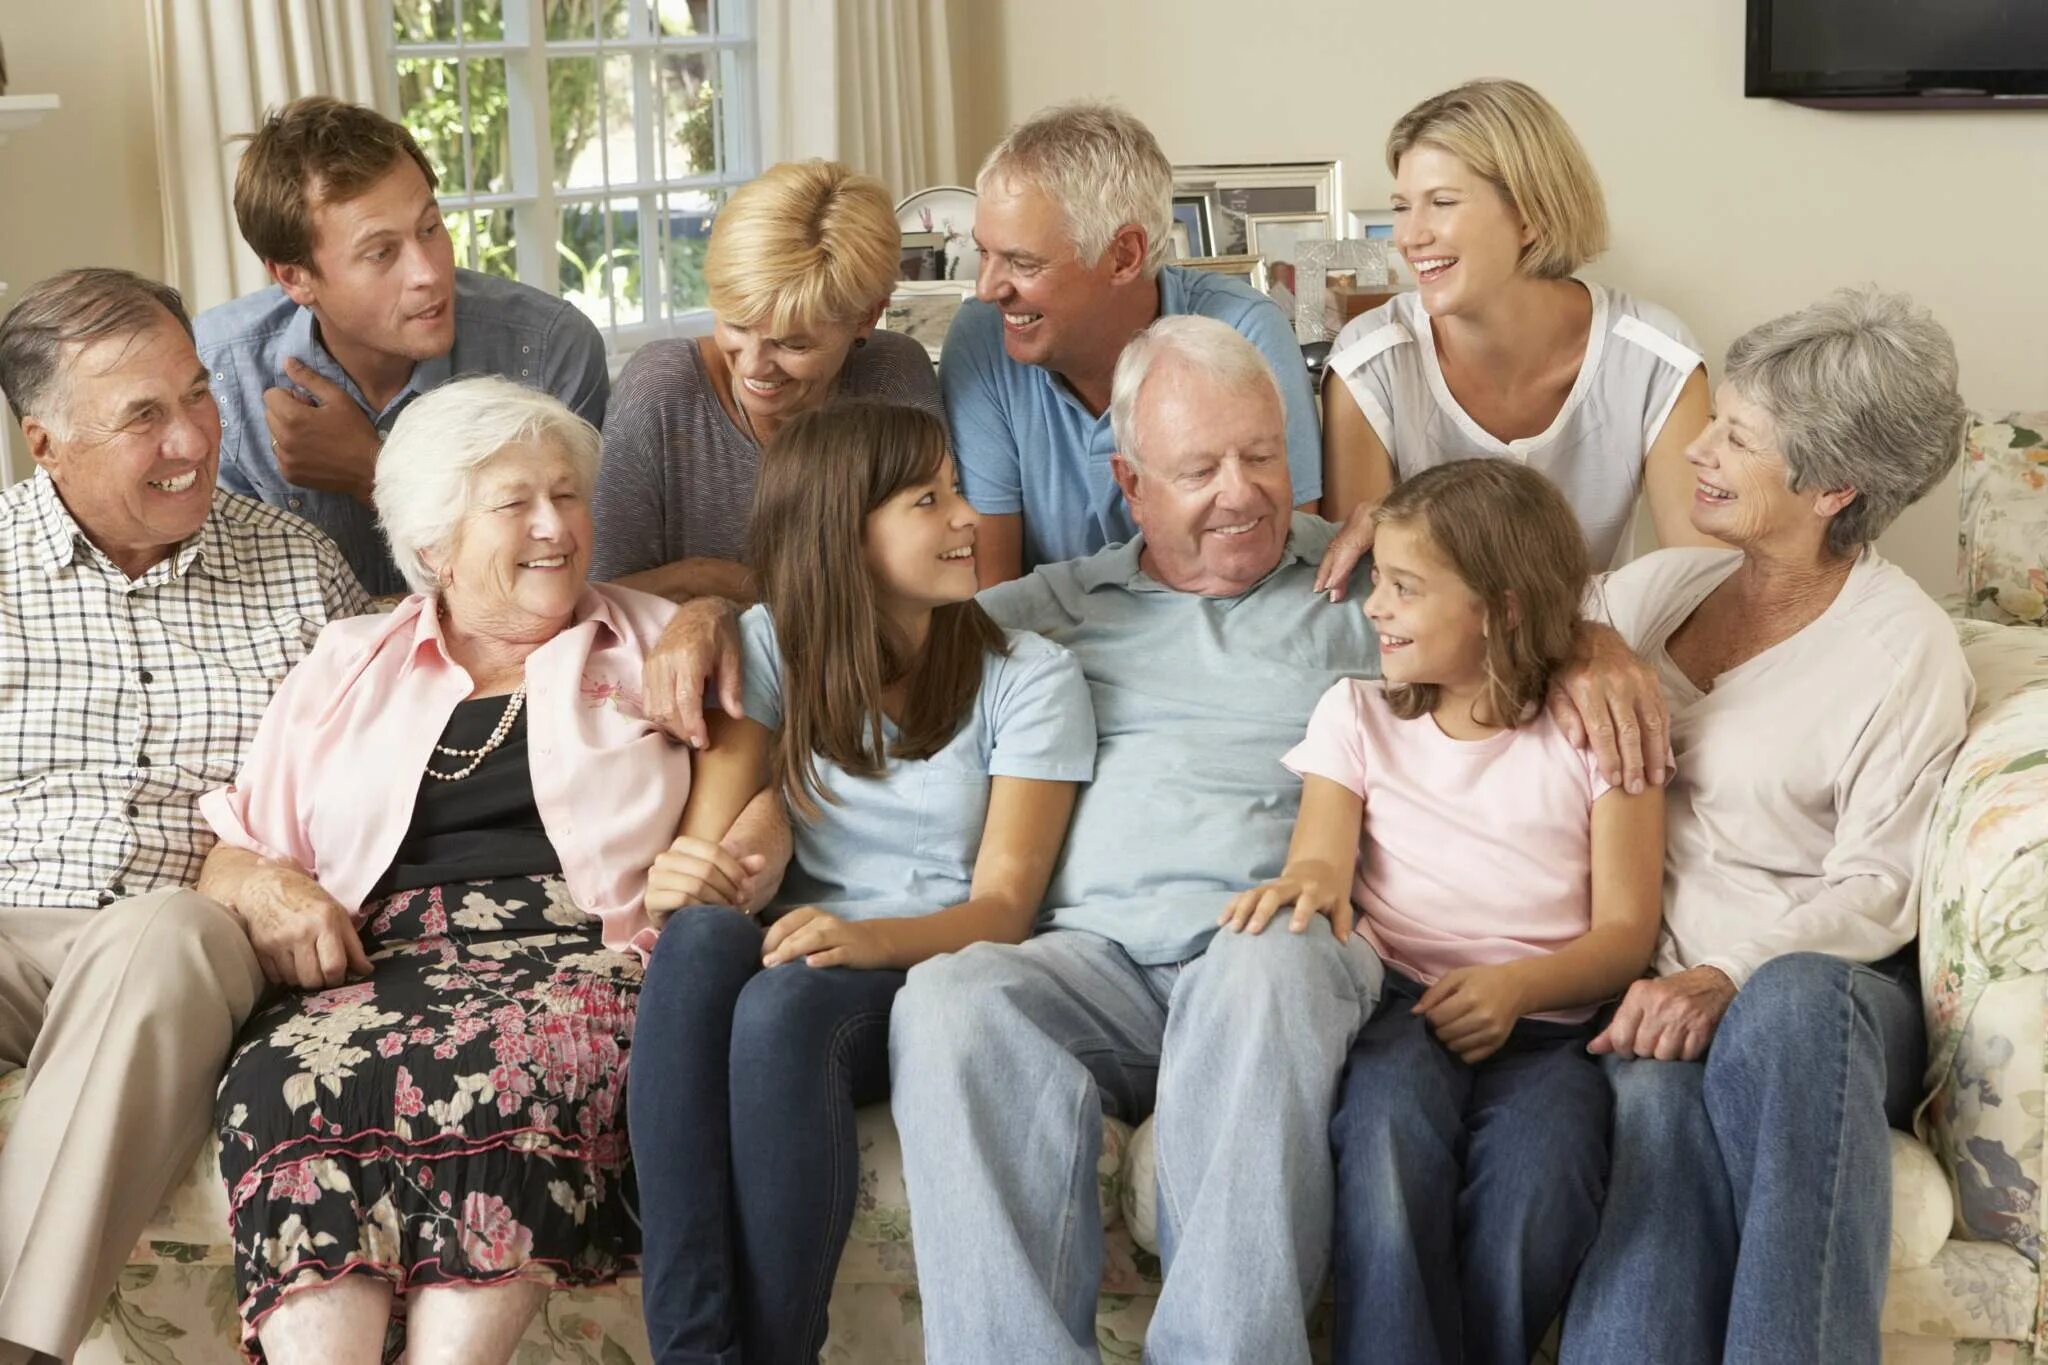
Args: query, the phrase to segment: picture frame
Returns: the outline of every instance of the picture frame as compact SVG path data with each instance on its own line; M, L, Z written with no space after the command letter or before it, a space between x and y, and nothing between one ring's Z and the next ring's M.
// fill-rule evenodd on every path
M1232 255L1190 258L1177 263L1183 268L1232 276L1243 280L1261 293L1266 293L1267 284L1264 258L1254 254L1240 253Z
M1353 239L1342 240L1306 239L1299 243L1294 265L1295 285L1294 327L1297 340L1304 343L1328 340L1327 293L1329 275L1348 272L1354 283L1389 284L1390 277L1387 261L1389 243L1383 239Z
M1347 228L1343 212L1341 161L1333 161L1191 164L1174 167L1174 197L1177 202L1199 196L1204 199L1209 219L1209 256L1222 257L1254 254L1249 242L1246 221L1249 215L1322 216L1322 237L1343 238Z
M973 283L954 280L936 280L925 282L899 282L887 303L878 326L882 329L907 335L921 344L936 364L947 333L964 302L974 294Z
M1265 257L1270 268L1275 263L1295 264L1297 243L1309 239L1328 240L1328 214L1253 213L1246 216L1247 251Z
M1172 199L1172 214L1175 227L1185 234L1185 248L1178 253L1180 257L1206 257L1214 254L1213 229L1208 196L1199 193L1177 194ZM1177 233L1174 241L1181 242L1181 236Z
M1347 236L1354 239L1383 240L1391 242L1394 228L1394 215L1391 209L1375 210L1350 210L1346 212Z

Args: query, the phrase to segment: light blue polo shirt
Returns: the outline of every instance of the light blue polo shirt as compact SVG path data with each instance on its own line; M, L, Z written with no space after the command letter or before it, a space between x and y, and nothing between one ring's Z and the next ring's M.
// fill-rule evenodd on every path
M963 306L945 337L939 379L964 492L978 512L1022 515L1024 569L1076 558L1133 538L1138 533L1110 470L1115 443L1108 414L1092 415L1061 379L1047 369L1014 361L1004 351L1001 314L994 306L972 299ZM1288 458L1295 505L1321 497L1321 428L1300 349L1287 318L1272 301L1239 279L1168 265L1159 270L1160 316L1197 315L1220 319L1258 347L1278 377L1286 411Z
M345 494L292 485L283 477L271 447L263 396L270 387L294 388L283 369L286 358L296 358L340 387L367 416L382 438L412 399L460 375L495 374L552 394L594 426L601 426L610 390L603 336L576 307L531 286L459 268L454 279L455 340L449 354L417 362L405 388L381 411L374 411L321 341L313 312L295 303L276 285L207 310L194 320L195 339L223 420L218 479L222 487L286 509L310 521L334 540L366 589L375 597L407 591L370 506Z
M792 810L793 860L775 900L775 909L814 904L846 919L920 915L968 900L987 811L992 776L1086 783L1093 771L1097 740L1086 682L1073 655L1036 635L1009 630L1009 655L987 654L975 704L950 743L926 760L889 759L881 777L858 777L821 758L819 781L838 803L820 801L820 815L811 821ZM775 730L783 721L782 658L769 611L758 604L741 617L745 716ZM885 734L893 740L896 727L885 719Z
M1318 563L1336 528L1319 518L1296 513L1281 565L1248 591L1231 599L1167 589L1139 568L1142 538L985 590L978 600L1006 628L1032 630L1072 651L1088 681L1098 737L1094 780L1081 792L1040 927L1083 930L1110 938L1142 964L1174 963L1201 954L1230 895L1282 871L1299 803L1302 783L1279 765L1281 756L1300 741L1319 697L1341 677L1379 677L1378 643L1361 610L1370 565L1361 563L1345 601L1334 604L1311 590Z

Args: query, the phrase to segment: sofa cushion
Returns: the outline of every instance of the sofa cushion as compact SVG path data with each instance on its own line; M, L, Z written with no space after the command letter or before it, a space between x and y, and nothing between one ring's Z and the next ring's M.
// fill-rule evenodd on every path
M1960 569L1967 615L2000 623L2041 625L2048 614L2048 413L2020 414L1974 426L1970 432L1963 469L1960 529Z

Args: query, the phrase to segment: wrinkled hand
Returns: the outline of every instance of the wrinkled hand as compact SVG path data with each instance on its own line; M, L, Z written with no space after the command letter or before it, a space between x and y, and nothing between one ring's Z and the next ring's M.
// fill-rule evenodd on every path
M675 911L689 906L711 905L728 907L748 913L758 878L769 860L760 854L739 855L720 843L681 835L655 861L650 868L644 902L649 919L658 930Z
M1476 1064L1499 1049L1525 1011L1525 1004L1513 972L1499 965L1458 968L1444 975L1429 987L1410 1012L1425 1017L1441 1043L1468 1064Z
M1342 600L1355 569L1374 544L1376 525L1373 518L1374 505L1362 503L1354 507L1339 532L1327 548L1319 565L1312 591L1326 594L1332 603Z
M1317 914L1328 917L1335 937L1341 942L1351 935L1354 916L1348 876L1339 876L1332 869L1304 867L1234 895L1219 918L1219 926L1258 935L1283 906L1294 906L1289 925L1290 932L1303 933Z
M347 912L310 877L294 869L269 866L248 877L234 905L268 981L307 992L339 986L352 974L366 977L374 971Z
M1694 1061L1706 1052L1719 1022L1738 991L1731 979L1717 967L1698 967L1664 977L1632 982L1606 1029L1588 1044L1589 1053L1611 1053L1626 1058Z
M375 428L358 404L339 386L296 359L285 360L286 376L312 396L310 400L286 386L267 389L263 397L270 439L281 474L294 485L346 494L368 504L371 499L380 444Z
M814 968L835 967L874 969L892 965L878 923L873 921L847 921L813 906L802 906L789 911L770 926L764 941L763 967L772 967L799 960Z
M644 667L643 687L648 718L676 739L700 750L708 746L709 734L704 717L704 700L714 691L725 714L737 718L743 716L741 697L742 664L735 611L731 603L718 598L700 597L680 606Z
M1611 627L1581 622L1575 655L1555 676L1547 704L1554 719L1575 747L1593 749L1604 780L1634 795L1645 790L1645 782L1662 786L1673 772L1667 712L1655 669L1641 661Z

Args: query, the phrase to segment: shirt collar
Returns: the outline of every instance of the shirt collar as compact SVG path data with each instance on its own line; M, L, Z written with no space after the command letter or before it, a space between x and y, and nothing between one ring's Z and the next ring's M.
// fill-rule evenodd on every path
M1129 541L1107 547L1077 562L1074 571L1076 579L1083 591L1093 591L1105 587L1115 587L1136 592L1176 592L1150 576L1140 565L1145 536L1140 532ZM1305 543L1302 521L1298 514L1291 514L1289 534L1276 567L1237 597L1246 598L1291 564L1308 562L1317 557L1312 546Z
M317 320L311 308L299 306L284 333L284 354L298 359L341 387L375 423L386 415L372 410L356 384L327 349L318 334ZM452 346L449 353L416 363L405 387L394 397L386 412L398 411L413 395L426 393L444 383L453 375Z
M76 563L83 545L88 558L105 562L105 555L97 550L69 512L48 473L39 469L33 477L32 509L39 552L48 573L58 573ZM213 577L237 581L241 577L223 524L222 507L223 492L216 487L209 513L199 532L177 547L169 559L171 578L182 578L196 561Z
M441 624L438 595L419 593L408 597L396 610L395 627L403 624L403 613L409 610L418 614L413 624L412 645L414 652L430 643L441 660L451 662ZM611 601L587 584L578 601L570 624L563 633L587 622L594 622L618 641L625 638Z

